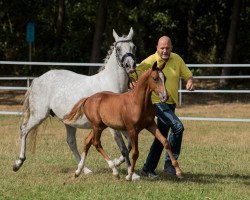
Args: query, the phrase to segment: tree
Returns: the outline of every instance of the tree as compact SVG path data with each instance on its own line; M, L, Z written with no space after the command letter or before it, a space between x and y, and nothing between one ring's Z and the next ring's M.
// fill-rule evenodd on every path
M224 57L224 64L229 64L233 62L233 55L236 44L236 40L239 27L240 19L240 13L242 5L242 0L234 0L234 2L232 10L231 22L229 31L227 39ZM221 76L226 76L230 75L230 68L226 67L225 67L222 69ZM227 79L221 79L220 82L220 86L223 87L227 85L228 83Z
M55 45L57 49L58 47L61 43L62 38L62 34L64 21L65 8L65 4L64 0L59 0L58 14L56 26L56 33L55 42L56 40Z
M91 53L91 57L90 62L92 63L96 63L100 62L101 54L102 38L105 28L106 24L107 14L108 1L106 0L100 0L99 9L98 7L97 14L96 23L94 36L93 41L92 49ZM89 70L89 75L91 75L95 74L98 70L98 68L96 67L90 67Z

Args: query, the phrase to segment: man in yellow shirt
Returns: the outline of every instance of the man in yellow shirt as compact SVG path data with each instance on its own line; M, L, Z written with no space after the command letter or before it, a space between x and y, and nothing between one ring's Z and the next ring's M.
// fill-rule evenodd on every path
M172 52L172 46L171 39L166 36L162 36L158 41L156 48L157 50L155 54L151 55L140 63L136 70L138 77L146 70L152 66L155 61L157 61L158 66L162 66L165 61L166 65L161 69L166 77L165 85L168 92L169 98L166 102L160 102L159 97L155 94L153 92L151 98L155 108L157 119L157 124L162 134L166 137L168 137L168 133L171 127L171 131L169 137L169 144L173 152L175 159L178 159L180 153L183 133L184 129L183 125L179 118L175 114L175 109L178 104L178 93L179 79L182 78L186 81L186 89L190 91L194 89L192 73L188 68L181 57L177 54ZM152 144L148 155L145 163L142 170L142 175L153 177L157 177L155 170L157 166L163 149L163 145L155 138ZM169 157L167 151L166 154L164 167L164 171L169 175L176 175L175 169L172 165ZM135 80L136 75L132 73L131 77Z

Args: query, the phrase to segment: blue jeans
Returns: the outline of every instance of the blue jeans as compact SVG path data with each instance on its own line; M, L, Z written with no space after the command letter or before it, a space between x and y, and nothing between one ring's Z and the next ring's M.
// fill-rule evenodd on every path
M176 160L178 159L180 153L182 140L182 137L184 129L183 125L179 118L175 115L175 104L158 103L154 104L156 115L158 119L157 124L159 129L163 136L167 138L168 137L168 133L171 127L171 131L168 140L171 149ZM146 162L143 167L143 170L153 172L156 168L160 159L161 154L163 149L163 146L158 139L155 138L151 146L149 153L147 157ZM168 154L166 151L166 154L164 168L166 168L167 164L165 164L171 162Z

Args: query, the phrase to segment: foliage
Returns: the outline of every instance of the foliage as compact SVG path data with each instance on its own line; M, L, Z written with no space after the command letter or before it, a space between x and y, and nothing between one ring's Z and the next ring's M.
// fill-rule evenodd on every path
M101 48L102 52L100 63L107 53L107 51L114 41L112 34L112 29L116 30L118 34L127 34L131 26L135 32L134 41L137 47L137 61L139 62L144 58L155 51L155 46L158 39L161 35L166 34L170 36L173 42L175 52L179 53L187 63L223 63L223 58L228 31L229 29L233 0L228 1L224 0L213 1L205 0L194 0L190 1L182 0L174 0L170 1L164 0L119 0L115 1L108 1L108 8L106 28L103 34L103 40ZM29 19L35 21L36 38L33 47L32 61L39 61L82 62L89 62L96 19L99 1L95 1L87 0L83 1L73 0L72 1L64 0L65 4L65 9L62 33L60 40L60 45L56 44L56 25L57 21L59 0L50 1L36 0L11 1L5 0L0 0L0 5L2 9L0 11L0 60L13 60L28 61L28 45L25 39L25 34L26 24ZM250 6L249 1L243 0L242 10L236 50L233 59L235 63L249 63L249 48L250 44L249 33L249 14ZM18 68L10 68L6 71L5 66L0 66L0 72L7 75L30 74L26 68L22 69ZM31 73L35 75L39 75L48 69L40 70L36 67ZM72 70L87 73L73 67Z

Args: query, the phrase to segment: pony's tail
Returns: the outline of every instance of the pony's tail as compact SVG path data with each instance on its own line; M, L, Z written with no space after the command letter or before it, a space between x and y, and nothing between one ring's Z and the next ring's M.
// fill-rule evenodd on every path
M88 98L84 98L80 100L74 105L74 106L70 112L71 113L66 114L63 118L63 122L67 124L69 124L75 121L84 114L84 109L83 111L84 105L85 103Z
M33 84L35 80L34 79L30 87L25 94L24 101L23 99L22 114L23 112L21 120L20 129L21 129L26 126L30 118L30 106L29 102L30 92L32 88ZM36 145L37 127L31 130L29 134L29 148L32 153L35 153ZM22 131L20 131L20 134L22 134Z

